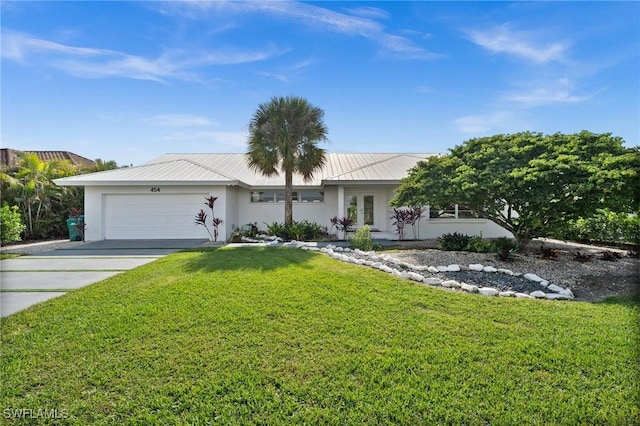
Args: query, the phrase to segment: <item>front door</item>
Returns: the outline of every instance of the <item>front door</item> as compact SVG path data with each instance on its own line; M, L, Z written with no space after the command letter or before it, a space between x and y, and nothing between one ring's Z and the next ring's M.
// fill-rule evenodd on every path
M371 194L347 194L345 205L347 210L346 215L348 217L353 221L353 226L358 228L368 224L372 228L376 227L375 220L375 196Z

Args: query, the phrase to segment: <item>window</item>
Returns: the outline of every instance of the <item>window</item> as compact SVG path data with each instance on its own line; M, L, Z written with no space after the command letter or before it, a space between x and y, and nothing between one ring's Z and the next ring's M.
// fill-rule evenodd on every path
M467 207L455 204L446 207L442 209L437 209L429 208L429 219L470 219L481 218L482 216L474 212Z
M305 203L315 203L324 202L324 191L301 191L300 193L299 191L300 197L299 201Z
M429 208L429 219L456 219L456 205L452 205L446 207L442 209L437 209Z
M285 193L284 189L279 191L251 191L251 203L284 203L285 199ZM293 202L314 203L324 202L324 191L304 191L300 192L294 191L292 195L293 199Z
M275 192L273 191L253 191L255 192L251 192L251 202L266 202L270 203L274 202L275 198Z

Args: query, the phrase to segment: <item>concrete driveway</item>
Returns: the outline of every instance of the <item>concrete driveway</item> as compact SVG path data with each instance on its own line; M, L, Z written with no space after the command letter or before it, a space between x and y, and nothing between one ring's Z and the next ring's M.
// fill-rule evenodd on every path
M63 295L68 291L86 286L123 272L151 262L168 254L184 249L200 246L206 240L108 240L104 241L81 243L57 244L55 249L11 259L0 260L0 316L5 317L40 302ZM20 252L22 247L18 246L12 251ZM23 245L22 250L28 251L28 247Z

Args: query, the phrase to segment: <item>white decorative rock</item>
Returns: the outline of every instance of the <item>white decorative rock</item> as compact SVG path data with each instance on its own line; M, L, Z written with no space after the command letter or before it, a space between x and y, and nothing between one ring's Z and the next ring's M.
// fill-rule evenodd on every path
M441 285L444 287L453 288L459 288L461 287L460 283L454 280L445 280L447 281L443 281Z
M524 293L517 292L516 294L515 292L515 297L520 298L534 298L528 294Z
M530 295L531 296L535 298L545 298L546 296L546 294L544 292L540 291L533 291L535 292L531 292Z
M456 272L460 271L460 266L457 264L447 265L447 271L450 272Z
M429 278L424 278L423 281L425 284L434 285L441 285L443 281L439 278L431 277L427 277Z
M446 272L448 271L448 267L446 266L438 266L436 267L438 272Z
M415 269L415 266L409 263L402 261L398 264L401 266L410 269Z
M461 283L460 285L461 289L470 293L478 292L478 287L475 285L465 283Z
M496 289L488 287L483 287L478 289L478 292L483 295L488 296L496 296L500 293Z
M415 272L408 272L408 278L411 280L421 282L425 279L424 278L422 275Z
M345 251L343 247L335 247L333 250L333 251L338 252L343 252Z
M498 271L497 270L495 267L490 266L486 266L483 268L484 272L490 273L494 273Z
M543 278L540 277L535 274L530 273L526 273L525 275L524 273L524 278L531 281L540 282L544 281Z
M382 264L379 269L380 270L387 273L392 273L393 271L393 269L383 264Z
M560 294L568 296L573 299L575 297L571 290L567 288L566 289L562 289L559 293Z
M479 272L484 270L484 266L480 264L470 264L468 268L474 271L479 271Z
M511 291L502 291L501 293L500 291L498 295L501 297L513 297L515 296L515 292Z
M541 281L539 283L542 287L547 288L548 284L549 286L549 281L545 280Z
M441 271L437 268L433 266L429 266L427 269L427 271L433 273L437 273Z
M514 275L514 272L508 269L504 269L500 268L499 270L498 268L498 272L504 274L512 276Z
M548 290L558 293L562 291L563 289L563 288L558 286L554 284L549 284L547 287Z
M427 266L421 265L417 265L413 268L415 268L415 270L422 271L427 271L429 267Z
M400 265L401 263L401 261L399 259L391 257L387 257L389 258L387 259L390 263L394 263L396 265Z
M553 300L558 299L569 300L572 298L567 295L555 293L548 293L544 296L548 299Z

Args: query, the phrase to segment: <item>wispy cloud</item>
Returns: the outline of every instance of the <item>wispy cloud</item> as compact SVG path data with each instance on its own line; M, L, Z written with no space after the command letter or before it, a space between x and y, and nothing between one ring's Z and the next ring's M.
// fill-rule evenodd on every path
M218 16L223 13L270 15L284 19L292 20L298 25L310 26L326 31L353 36L360 36L377 42L382 48L383 53L402 59L434 59L441 56L415 44L410 38L387 32L384 26L375 20L388 18L387 12L376 8L368 7L360 7L346 10L347 13L336 12L319 6L293 1L219 1L213 2L184 1L164 3L163 9L165 13L182 13L194 19L203 19L212 15Z
M544 86L539 86L509 94L505 98L506 101L514 102L526 107L532 107L553 104L581 103L589 100L594 96L593 94L587 95L575 93L575 85L573 81L569 79L563 78L554 81Z
M544 43L537 40L538 36L530 32L512 30L509 25L505 24L488 30L472 30L466 32L469 40L478 45L494 53L502 53L514 55L531 61L537 63L546 63L554 61L563 61L569 46L568 41L562 41L548 42Z
M212 66L237 64L262 61L284 53L271 44L262 50L248 51L212 50L200 51L169 50L154 58L143 57L112 50L73 46L42 39L27 34L4 30L2 40L2 57L13 61L55 68L74 76L85 78L94 78L117 77L158 81L162 82L173 79L198 81L197 69Z
M207 126L216 125L216 123L207 117L195 115L179 114L161 114L141 120L145 123L156 126L177 127Z
M469 115L455 119L454 123L458 131L464 134L468 134L478 136L492 134L509 132L517 126L517 120L512 113L504 111L496 111L485 114Z
M238 132L220 131L211 130L213 131L187 131L173 132L162 136L162 140L185 143L203 143L208 146L207 150L212 150L216 152L223 152L231 150L237 150L245 147L248 139L248 133L239 131Z

